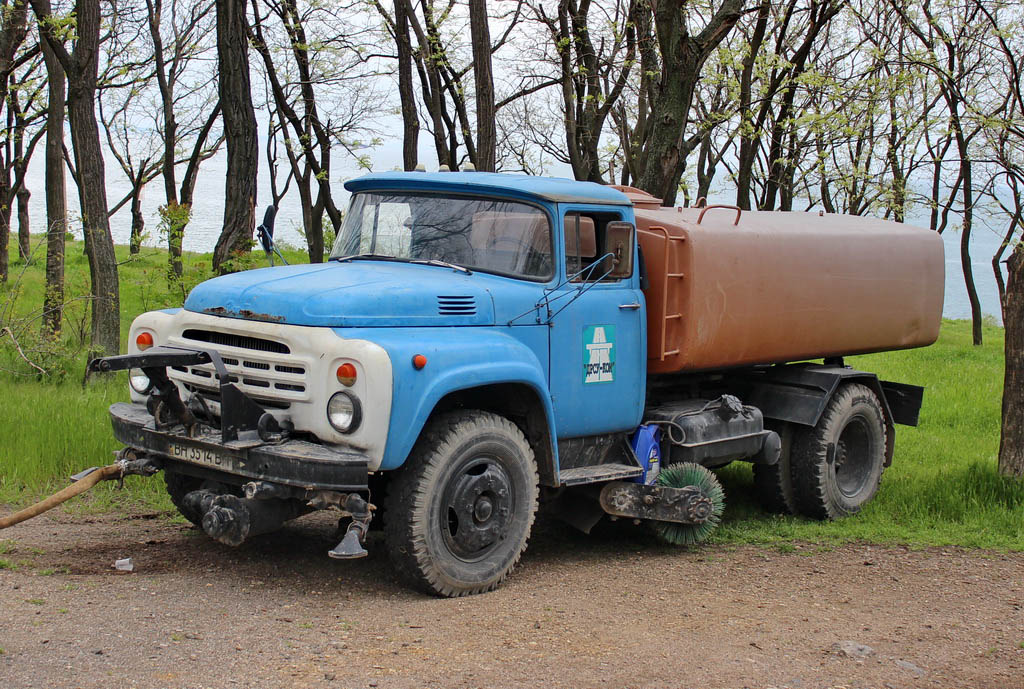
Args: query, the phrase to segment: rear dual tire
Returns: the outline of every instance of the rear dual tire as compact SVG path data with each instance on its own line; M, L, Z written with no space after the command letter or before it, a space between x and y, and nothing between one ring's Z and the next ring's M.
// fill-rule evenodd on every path
M830 401L817 425L795 437L792 449L793 482L797 508L804 515L820 519L836 519L857 513L877 492L884 468L887 430L883 408L876 394L864 384L850 383L840 387Z
M784 424L776 428L782 440L782 452L778 463L772 466L754 465L755 488L764 507L771 511L789 514L797 513L816 519L836 519L857 513L877 492L884 467L888 431L882 404L872 389L860 383L846 383L841 386L829 401L816 426L812 427Z

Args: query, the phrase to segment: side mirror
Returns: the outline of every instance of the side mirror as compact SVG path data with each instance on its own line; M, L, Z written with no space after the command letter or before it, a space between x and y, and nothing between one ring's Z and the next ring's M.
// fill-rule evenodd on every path
M271 205L266 209L263 221L256 229L256 233L261 245L269 260L271 266L274 266L274 255L276 254L281 260L283 264L287 265L287 262L275 245L273 239L274 227L274 223L277 210L277 206Z
M263 221L256 229L257 235L263 249L268 257L272 259L273 249L273 242L274 224L277 208L273 205L269 205L266 210Z
M634 237L635 231L634 227L631 223L620 221L615 221L607 223L606 230L606 245L605 253L611 253L612 268L607 277L614 279L629 278L633 272Z

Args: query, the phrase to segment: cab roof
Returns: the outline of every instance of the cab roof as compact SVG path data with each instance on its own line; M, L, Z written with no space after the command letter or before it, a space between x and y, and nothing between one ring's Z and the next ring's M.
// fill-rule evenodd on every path
M533 196L550 202L625 205L632 205L630 199L623 193L609 186L567 179L501 173L479 172L395 172L373 173L345 182L344 186L348 191L355 192L371 190L444 191L459 193L490 193L511 192L516 195Z

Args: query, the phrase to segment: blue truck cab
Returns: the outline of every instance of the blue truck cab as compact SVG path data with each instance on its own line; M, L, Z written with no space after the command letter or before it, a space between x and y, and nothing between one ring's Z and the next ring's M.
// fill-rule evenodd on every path
M646 310L633 204L620 190L592 183L492 173L395 173L370 174L346 183L352 201L328 260L321 264L272 267L218 277L196 286L181 308L143 314L131 325L128 354L96 361L95 370L130 369L131 402L111 406L114 429L127 454L163 470L171 498L185 516L221 542L236 544L313 509L335 509L351 520L344 538L329 554L337 558L360 557L377 506L382 507L385 540L397 573L422 590L447 597L491 590L503 581L524 551L540 498L580 493L597 508L568 519L586 529L602 514L643 519L696 533L713 525L722 508L713 475L694 477L693 471L743 458L775 468L784 438L763 423L760 411L727 394L680 402L661 415L651 408L647 371ZM684 479L656 481L659 448L657 436L693 461ZM639 437L648 439L638 457Z

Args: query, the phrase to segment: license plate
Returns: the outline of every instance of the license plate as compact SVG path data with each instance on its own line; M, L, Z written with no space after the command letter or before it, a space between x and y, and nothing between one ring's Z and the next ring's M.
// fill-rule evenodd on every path
M231 466L230 458L227 454L204 448L184 445L173 442L169 444L168 451L169 456L181 460L199 464L203 464L221 468L226 468Z

